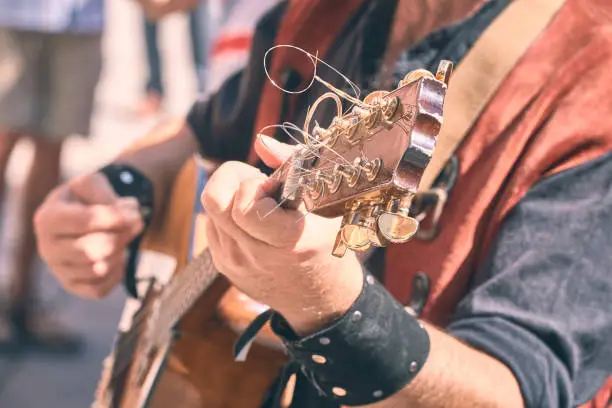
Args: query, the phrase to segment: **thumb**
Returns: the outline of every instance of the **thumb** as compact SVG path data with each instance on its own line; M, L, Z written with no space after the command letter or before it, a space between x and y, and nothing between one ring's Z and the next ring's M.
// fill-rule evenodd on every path
M288 144L282 143L268 136L258 133L254 146L255 151L268 167L277 168L291 156L295 152L296 147Z
M91 174L79 177L70 182L70 190L74 197L79 201L85 204L94 204L111 205L116 203L119 198L106 177L99 173L93 173Z
M119 197L104 174L96 173L77 178L70 182L70 191L72 198L86 205L106 205L110 206L121 215L129 227L133 235L140 233L143 227L143 221L138 200L133 197Z

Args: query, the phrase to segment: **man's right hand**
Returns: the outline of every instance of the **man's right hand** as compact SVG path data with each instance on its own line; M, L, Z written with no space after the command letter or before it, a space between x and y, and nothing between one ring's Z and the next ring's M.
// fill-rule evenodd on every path
M96 172L70 181L52 191L37 211L34 218L39 254L66 290L81 297L98 299L106 295L121 281L125 271L127 256L127 245L143 230L143 222L139 212L138 203L135 198L124 198L118 197L104 175Z

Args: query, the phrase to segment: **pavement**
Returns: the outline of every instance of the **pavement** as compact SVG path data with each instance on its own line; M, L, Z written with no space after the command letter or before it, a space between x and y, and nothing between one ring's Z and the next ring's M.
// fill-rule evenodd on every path
M135 2L123 0L107 0L108 25L104 38L105 66L97 91L91 136L87 139L73 137L68 141L64 154L64 175L70 177L92 170L110 159L133 140L141 136L166 116L184 115L195 96L196 83L190 58L186 19L181 15L172 15L162 22L160 39L164 64L164 75L167 88L167 113L155 118L139 119L131 111L141 96L145 78L144 41L141 29L141 14ZM45 306L57 320L84 336L86 343L86 352L73 358L57 357L29 354L14 358L0 357L0 408L89 408L100 372L102 359L108 354L124 299L120 287L103 301L96 302L80 300L65 293L56 283L41 262L39 266L41 295ZM8 173L9 193L4 216L0 224L2 228L2 240L0 244L0 286L9 266L7 258L16 229L13 222L22 181L32 156L30 146L25 142L19 145L11 160Z

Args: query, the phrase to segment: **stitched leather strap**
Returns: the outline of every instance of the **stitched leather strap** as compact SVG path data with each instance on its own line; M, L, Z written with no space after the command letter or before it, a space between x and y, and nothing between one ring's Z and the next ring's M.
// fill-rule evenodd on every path
M428 190L437 176L468 134L478 118L503 81L535 39L541 33L566 0L514 0L494 21L481 36L455 70L445 97L444 114L444 123L440 132L432 158L421 179L420 190Z

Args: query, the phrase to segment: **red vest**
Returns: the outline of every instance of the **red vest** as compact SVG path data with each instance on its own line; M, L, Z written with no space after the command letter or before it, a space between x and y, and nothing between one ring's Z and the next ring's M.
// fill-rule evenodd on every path
M424 272L431 280L431 293L423 311L423 317L435 324L444 326L457 304L466 293L469 279L481 262L506 215L535 183L547 176L590 160L612 150L612 121L608 104L612 90L609 73L612 66L612 17L612 4L599 0L569 0L522 58L497 92L458 151L460 169L458 178L440 221L440 233L434 241L426 242L417 240L401 245L392 245L387 250L385 284L399 301L406 302L412 290L412 279L417 272ZM311 52L324 55L348 18L362 4L361 0L334 1L292 1L275 43L297 45ZM269 83L263 89L256 129L279 122L282 94ZM290 55L279 52L272 62L272 78L278 78L284 67L291 66L309 79L312 66L292 66ZM612 376L596 398L584 407L605 408L612 390ZM429 20L427 29L439 26ZM445 22L456 18L445 16ZM422 35L412 33L416 40Z

